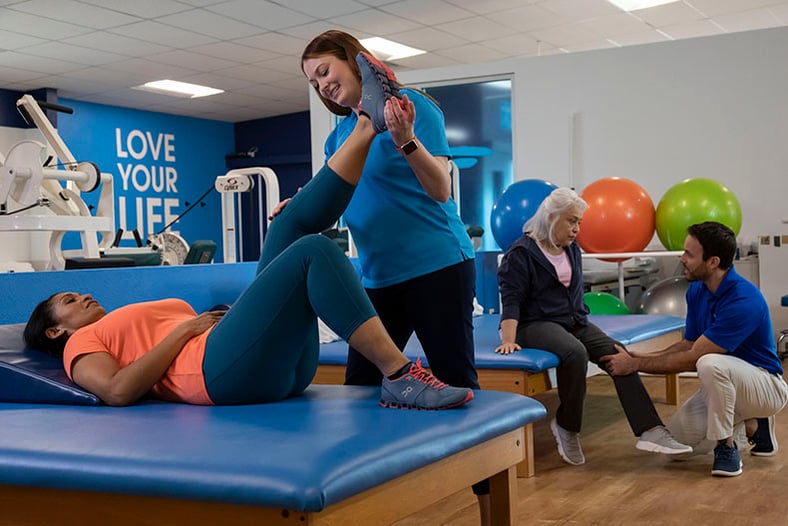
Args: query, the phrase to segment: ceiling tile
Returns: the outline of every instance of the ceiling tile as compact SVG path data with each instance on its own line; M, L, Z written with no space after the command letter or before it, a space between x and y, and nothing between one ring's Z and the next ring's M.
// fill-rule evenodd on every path
M465 40L455 35L429 27L425 27L417 29L389 35L389 38L397 42L413 47L427 51L442 49L464 44Z
M141 57L165 52L172 49L171 47L103 31L99 31L60 40L67 44L72 44L77 46L100 50L110 50L123 55L131 57Z
M469 59L475 62L480 62L493 61L507 58L507 55L493 49L477 44L470 44L463 46L459 46L455 48L443 50L436 52L437 55L449 57L454 59L461 63L465 63Z
M189 31L184 30L152 21L141 22L111 29L110 33L120 34L125 36L176 48L188 48L194 46L207 44L215 41L214 38Z
M623 13L620 9L611 4L605 0L545 0L539 3L539 7L559 15L564 20L570 23Z
M722 29L708 20L701 20L697 21L666 26L660 29L674 39L682 39L716 35L724 33Z
M9 5L10 9L30 14L44 20L51 19L67 23L95 29L103 29L138 22L142 18L111 10L95 5L89 5L71 0L46 1L38 0L31 0Z
M691 0L691 4L697 9L703 13L708 17L713 17L724 14L739 13L755 9L774 5L780 3L778 0Z
M10 51L0 53L0 67L7 67L32 71L41 73L43 75L48 75L61 73L82 67L78 64L70 62L32 55L20 52Z
M45 39L4 30L0 30L0 50L18 50L30 46L46 42Z
M261 0L231 0L231 1L207 7L208 10L251 24L270 30L277 30L307 23L314 21L314 17L283 7L272 2Z
M181 1L169 0L78 0L83 3L89 4L118 12L143 18L150 19L187 10L193 7Z
M266 58L275 56L276 54L300 57L302 51L307 43L306 39L279 33L268 32L246 38L238 39L234 39L235 43L255 48L261 50L267 50L265 54L258 55L257 60L261 60ZM307 38L311 38L313 35Z
M104 51L77 46L60 42L47 42L47 43L26 47L23 51L24 53L46 58L65 61L86 66L96 66L127 60L128 57L121 55Z
M184 67L194 71L213 71L226 68L235 64L240 64L235 62L208 56L184 50L174 50L169 52L163 53L150 57L150 61L158 63Z
M511 28L486 18L476 18L446 23L441 26L441 30L463 38L471 42L477 42L488 39L497 38L507 35L513 34L517 31Z
M89 28L73 24L36 16L31 14L12 10L10 7L0 7L0 30L4 30L13 32L18 31L22 31L27 35L41 38L49 40L54 40L82 34L90 32Z
M348 14L366 9L368 6L362 3L352 0L334 0L326 1L304 0L287 0L287 7L293 10L309 15L310 17L322 19ZM390 0L383 0L380 4L390 3Z
M704 15L683 2L677 2L669 4L635 11L631 15L638 17L656 28L677 24L683 22L703 19Z
M376 9L366 9L366 10L343 16L330 18L326 22L339 24L339 26L351 28L354 35L358 38L365 38L357 33L356 35L356 30L362 31L368 35L375 35L384 36L421 27L423 25Z
M446 0L447 2L478 14L488 14L518 8L526 5L540 3L543 0L486 0L482 1L476 0Z
M380 7L385 12L408 19L423 25L439 25L447 22L474 17L474 13L440 0L405 0Z
M731 32L754 30L775 27L781 25L779 21L769 9L763 8L738 13L717 15L712 18L713 21L724 27L726 31Z
M189 49L193 52L224 60L228 60L237 63L251 63L259 61L262 57L271 57L278 56L271 52L232 42L223 41L199 46L195 46Z
M543 8L537 5L530 5L498 12L486 15L487 18L506 26L514 28L519 32L527 32L535 29L560 25L563 21L559 15Z
M199 9L187 11L158 18L161 23L182 29L224 40L255 35L264 31L260 27L249 24L215 13Z
M12 83L42 78L42 73L12 67L4 65L2 59L3 53L0 53L0 78L2 78L4 84Z

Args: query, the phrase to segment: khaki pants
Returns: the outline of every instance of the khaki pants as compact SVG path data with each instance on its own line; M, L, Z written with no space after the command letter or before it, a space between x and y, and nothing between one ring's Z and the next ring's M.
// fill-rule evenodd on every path
M724 354L706 354L697 361L697 367L700 389L680 407L667 427L679 442L692 446L695 454L709 452L718 441L732 436L745 420L771 416L781 411L788 401L788 387L782 376L770 373L738 358ZM745 444L736 444L741 448Z

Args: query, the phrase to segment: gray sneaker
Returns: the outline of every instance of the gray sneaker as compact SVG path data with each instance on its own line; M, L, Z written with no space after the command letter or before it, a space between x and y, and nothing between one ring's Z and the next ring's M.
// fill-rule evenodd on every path
M585 463L585 458L580 444L579 433L567 431L557 424L556 419L552 419L550 423L550 428L555 438L559 454L566 463L577 466Z
M692 453L693 448L675 440L668 430L663 426L657 426L641 434L636 446L637 449L646 451L672 455L677 454Z
M381 133L387 129L384 114L385 103L390 98L400 98L399 89L399 84L394 73L384 64L373 56L364 52L359 52L355 59L362 77L362 94L358 110L370 118L377 133Z
M381 406L391 408L434 410L448 409L462 405L473 399L473 391L469 388L463 388L453 387L441 382L431 374L422 368L420 358L415 364L411 364L409 371L393 381L384 377L380 402Z

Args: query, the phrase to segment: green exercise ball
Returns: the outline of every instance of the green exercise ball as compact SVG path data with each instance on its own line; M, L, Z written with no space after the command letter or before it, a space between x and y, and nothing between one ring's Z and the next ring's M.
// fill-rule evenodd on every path
M738 235L742 221L741 207L737 198L728 188L715 180L702 178L695 178L685 180L671 187L664 195L658 204L655 217L656 232L663 245L669 250L682 250L689 226L707 221L716 221L729 227Z
M612 294L604 292L586 292L584 295L584 301L590 310L590 314L597 315L619 315L630 314L629 308L616 296Z

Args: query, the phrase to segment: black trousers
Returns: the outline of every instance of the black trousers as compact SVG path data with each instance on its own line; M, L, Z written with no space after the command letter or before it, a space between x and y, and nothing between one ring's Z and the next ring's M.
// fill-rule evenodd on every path
M402 350L413 333L417 336L434 375L443 382L459 387L479 388L475 363L472 316L475 293L475 267L473 259L462 262L405 282L381 289L365 289L384 326L396 345ZM380 371L357 351L350 346L348 357L345 383L349 385L380 385L382 380Z
M569 330L554 322L540 321L519 324L516 341L520 346L546 350L557 355L560 361L557 371L558 394L560 403L556 416L557 423L567 431L580 432L582 426L583 410L586 394L586 379L588 362L598 363L600 357L617 352L612 345L618 343L593 324L577 325ZM629 375L612 377L618 397L633 432L637 436L654 427L663 424L637 372Z

